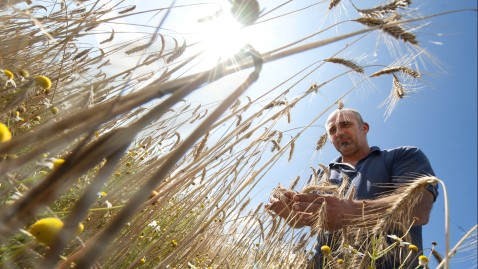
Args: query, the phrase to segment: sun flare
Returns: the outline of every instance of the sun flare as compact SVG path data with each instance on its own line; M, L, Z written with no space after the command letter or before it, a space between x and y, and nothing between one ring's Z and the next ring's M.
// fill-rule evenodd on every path
M231 57L238 53L244 46L254 40L254 34L250 27L245 27L234 18L230 12L225 12L210 21L198 23L197 28L195 32L198 37L199 45L200 49L203 53L203 61L209 66L212 64L216 64L217 62Z

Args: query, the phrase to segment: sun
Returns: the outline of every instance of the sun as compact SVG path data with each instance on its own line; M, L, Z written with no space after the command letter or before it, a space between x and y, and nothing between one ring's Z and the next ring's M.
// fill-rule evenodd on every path
M219 61L230 58L239 52L246 44L250 44L254 39L255 34L252 28L253 27L241 25L229 10L231 8L224 7L222 12L215 17L207 21L199 22L196 26L195 32L198 42L198 46L202 52L202 59L203 63L208 65L215 64Z

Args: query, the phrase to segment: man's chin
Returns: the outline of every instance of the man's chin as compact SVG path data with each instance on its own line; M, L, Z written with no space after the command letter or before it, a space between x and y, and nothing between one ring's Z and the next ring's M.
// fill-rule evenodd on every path
M349 153L353 151L352 147L351 147L347 145L348 146L343 146L338 149L338 150L341 154L342 155L347 155L347 153Z

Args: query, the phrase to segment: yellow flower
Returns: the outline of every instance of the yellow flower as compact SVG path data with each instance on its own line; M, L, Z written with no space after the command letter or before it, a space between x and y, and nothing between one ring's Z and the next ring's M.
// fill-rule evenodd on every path
M11 85L16 88L16 84L14 80L12 79L14 79L14 75L11 71L7 70L2 70L0 68L0 71L3 71L4 75L8 78L7 79L4 86L5 88L9 85Z
M418 257L419 263L422 267L423 266L427 265L428 261L429 261L427 256L423 255L421 255Z
M59 219L55 218L43 218L34 223L29 229L29 233L33 235L39 242L47 245L51 245L54 239L63 226L63 222Z
M83 232L84 230L84 225L81 223L79 223L77 228L76 230L76 234L79 234Z
M42 243L49 246L53 243L55 238L61 229L63 228L64 224L60 219L52 217L47 217L49 218L44 218L39 220L30 226L28 232L34 236L38 242ZM79 223L76 233L78 234L82 232L84 228L83 224Z
M46 89L50 89L52 84L50 79L48 77L44 76L36 76L34 80L41 88Z
M10 141L12 136L10 131L8 127L5 124L1 123L0 124L0 142L5 142Z
M178 243L174 240L170 240L172 241L170 242L172 247L177 247Z
M418 247L415 245L412 244L408 246L408 249L413 252L418 252Z
M140 264L145 264L146 261L145 258L141 258L143 259L140 259Z
M55 159L53 162L53 169L58 169L65 161L64 159L58 158L60 159Z
M344 263L344 260L342 259L338 259L337 261L337 265L338 263L339 265Z
M99 192L97 193L100 199L101 198L107 196L107 193L103 191L101 192Z
M14 74L10 71L5 69L4 71L3 69L4 74L6 75L9 80L13 80L14 78Z
M29 71L25 69L22 69L17 72L21 75L19 76L21 76L25 78L28 78L30 75Z
M329 255L331 252L331 250L329 246L325 245L324 244L321 248L322 253L325 255Z
M59 110L58 109L57 107L51 107L50 110L52 114L57 114Z

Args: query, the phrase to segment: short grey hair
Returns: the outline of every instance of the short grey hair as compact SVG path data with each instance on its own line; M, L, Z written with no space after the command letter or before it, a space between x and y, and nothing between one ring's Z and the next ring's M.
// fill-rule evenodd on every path
M330 119L336 115L342 113L349 113L353 114L358 121L361 125L365 123L361 115L357 110L350 108L341 108L343 109L338 109L331 113L328 117L326 122L326 126Z

